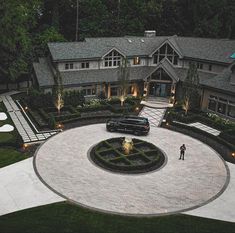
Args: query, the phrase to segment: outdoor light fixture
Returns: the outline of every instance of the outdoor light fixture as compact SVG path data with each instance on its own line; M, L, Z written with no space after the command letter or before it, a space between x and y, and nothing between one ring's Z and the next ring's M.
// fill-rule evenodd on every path
M24 151L27 147L28 149L28 144L24 143L23 146Z
M167 121L166 125L169 126L169 123Z
M28 109L27 105L25 108L25 111L29 110Z
M235 157L235 152L232 152L232 156Z
M163 119L162 122L165 123L166 121L166 119Z
M139 111L139 107L136 107L135 110L138 111Z

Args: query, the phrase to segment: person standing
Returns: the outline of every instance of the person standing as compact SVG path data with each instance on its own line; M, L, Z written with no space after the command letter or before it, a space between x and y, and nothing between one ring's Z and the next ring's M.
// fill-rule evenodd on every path
M178 159L182 160L180 159L184 160L184 154L185 156L186 147L184 143L180 148L180 158Z

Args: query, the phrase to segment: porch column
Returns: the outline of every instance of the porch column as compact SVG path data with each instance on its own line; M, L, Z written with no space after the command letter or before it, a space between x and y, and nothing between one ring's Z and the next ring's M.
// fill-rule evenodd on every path
M111 97L111 87L110 83L108 83L107 94L107 98L110 99Z
M146 97L148 95L149 83L150 82L146 81L144 83L144 92L143 96Z

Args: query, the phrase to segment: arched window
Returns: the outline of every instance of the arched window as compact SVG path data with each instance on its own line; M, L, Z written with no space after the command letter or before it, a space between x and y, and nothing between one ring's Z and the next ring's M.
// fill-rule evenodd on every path
M116 50L111 51L108 55L105 56L104 61L104 66L107 67L116 67L120 66L121 61L122 57Z
M172 48L168 43L165 43L162 47L155 52L153 56L153 63L156 64L158 63L166 57L172 64L177 65L178 65L178 62L179 56Z

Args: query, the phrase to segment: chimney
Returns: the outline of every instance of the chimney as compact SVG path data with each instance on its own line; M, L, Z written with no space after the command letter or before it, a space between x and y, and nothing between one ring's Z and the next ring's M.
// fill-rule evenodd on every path
M144 36L147 37L155 37L156 35L156 31L154 30L147 30L144 32Z

